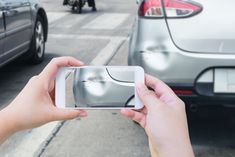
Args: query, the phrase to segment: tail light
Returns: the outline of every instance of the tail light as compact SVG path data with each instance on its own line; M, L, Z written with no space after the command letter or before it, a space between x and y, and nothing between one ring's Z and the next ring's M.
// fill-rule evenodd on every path
M139 16L146 17L153 17L158 18L166 16L166 17L170 18L174 18L187 17L192 16L198 13L202 10L202 6L201 5L190 0L143 0L140 6L139 11Z
M150 17L163 17L164 15L162 7L161 0L143 0L140 6L139 11L139 16Z
M192 95L193 93L193 91L191 90L178 90L174 89L173 92L174 90L175 94L180 95Z

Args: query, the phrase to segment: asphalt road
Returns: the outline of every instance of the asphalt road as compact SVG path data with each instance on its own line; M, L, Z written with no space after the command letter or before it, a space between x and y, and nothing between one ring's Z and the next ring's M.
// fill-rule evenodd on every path
M61 1L42 0L47 11L50 23L49 36L46 48L46 53L45 60L42 64L34 66L17 61L0 68L0 103L2 108L8 104L19 92L32 76L38 74L53 57L68 55L73 56L83 61L87 64L91 63L98 64L123 65L127 65L128 37L136 14L137 8L134 0L127 0L123 1L117 0L101 0L97 1L97 12L91 12L90 8L86 7L83 14L72 13L69 8L63 6ZM89 111L89 117L84 119L78 119L54 124L52 128L53 135L49 130L50 136L37 140L41 137L45 137L42 132L33 130L28 130L15 135L3 144L0 148L0 156L8 157L15 156L41 156L45 157L56 156L60 157L69 156L89 157L98 156L116 157L123 156L133 156L137 157L150 156L148 148L147 138L143 130L138 125L127 119L121 116L118 110L114 110L106 111L98 110L96 111ZM190 133L196 156L201 157L219 157L223 156L230 157L235 156L235 133L234 108L226 108L210 106L198 108L200 115L197 113L192 114L193 118L189 119ZM40 145L35 144L38 140Z

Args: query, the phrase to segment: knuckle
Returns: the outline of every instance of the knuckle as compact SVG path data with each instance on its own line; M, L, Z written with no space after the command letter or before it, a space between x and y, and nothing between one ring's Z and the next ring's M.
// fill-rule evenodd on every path
M38 77L40 76L36 75L32 77L31 77L29 81L29 82L33 83L38 82L36 81L40 78Z
M142 94L142 95L144 98L147 97L151 96L152 94L149 90L145 90Z
M178 99L177 103L180 109L184 109L184 111L186 107L184 102L180 99L178 97Z
M158 81L154 79L153 78L153 82L154 86L153 85L154 90L157 90L158 86Z
M51 60L51 63L56 63L58 61L58 57L54 58Z
M70 56L66 56L64 57L71 60L75 58L71 56Z
M177 101L179 105L184 106L185 105L184 101L183 101L179 98L178 97Z

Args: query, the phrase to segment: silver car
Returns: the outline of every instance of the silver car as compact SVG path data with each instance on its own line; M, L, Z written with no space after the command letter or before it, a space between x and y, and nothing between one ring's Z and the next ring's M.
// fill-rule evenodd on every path
M16 58L17 57L22 56L23 59L35 64L42 62L44 57L45 47L45 43L47 39L48 29L48 22L46 13L39 0L0 0L0 66L1 66Z
M235 4L234 0L217 1L211 0L149 0L138 1L139 10L133 28L130 41L128 63L130 65L138 65L143 67L146 72L159 78L165 82L187 103L193 105L200 105L217 104L234 105L235 101L235 12L234 8Z

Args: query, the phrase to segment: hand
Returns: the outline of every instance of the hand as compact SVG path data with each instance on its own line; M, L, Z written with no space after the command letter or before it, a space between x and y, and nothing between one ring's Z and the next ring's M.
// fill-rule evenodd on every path
M145 80L147 86L153 89L153 91L148 89L145 85L141 85L137 87L137 91L139 96L141 100L145 106L141 111L137 111L125 109L121 111L124 115L139 123L145 130L148 136L149 140L150 149L152 156L169 157L194 157L188 131L187 121L184 103L180 100L170 88L161 81L149 75L146 75Z
M56 75L60 67L67 66L80 66L84 64L72 57L60 57L52 60L39 75L31 78L24 88L14 100L11 104L1 111L0 112L0 144L8 136L12 134L17 131L28 129L40 126L44 124L52 121L63 120L68 120L80 116L82 117L88 115L84 110L62 109L55 107L55 81Z

